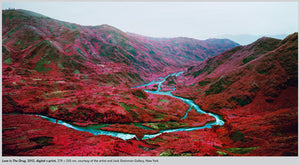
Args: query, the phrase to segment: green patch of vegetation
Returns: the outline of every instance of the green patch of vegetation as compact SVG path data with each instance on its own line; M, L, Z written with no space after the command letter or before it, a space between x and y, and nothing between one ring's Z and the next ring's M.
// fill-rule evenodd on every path
M148 126L154 129L159 130L163 130L176 128L185 126L188 125L184 123L172 122L164 122L160 123L147 123L146 126Z
M220 155L226 156L229 155L225 152L220 151L216 151L216 153Z
M83 75L82 78L84 79L88 79L88 75Z
M180 156L192 156L192 153L181 153Z
M171 101L163 99L159 99L160 102L165 102L169 103Z
M195 78L199 76L199 75L204 73L206 71L203 69L201 70L199 70L195 72L192 74L194 77Z
M159 138L155 138L154 140L148 139L146 139L147 142L151 144L153 144L166 141L165 139Z
M56 111L57 110L59 105L50 105L49 108L51 111L52 112Z
M84 55L84 53L83 53L81 49L80 51L80 49L76 47L76 51L82 55Z
M80 74L80 71L78 70L74 70L73 73L76 74Z
M11 64L12 63L12 59L10 57L8 58L4 61L4 63Z
M64 69L64 68L63 64L59 63L57 65L60 69Z
M133 123L133 125L144 129L145 130L154 130L148 127L143 125L145 123ZM125 125L131 125L132 123L128 124Z
M71 28L74 30L77 28L75 24L71 24Z
M156 106L160 109L162 109L162 107L158 105Z
M223 149L231 153L240 154L245 154L249 153L258 148L260 147L252 147L250 148L231 148Z
M228 101L230 102L234 101L238 103L240 106L244 106L251 103L252 101L252 100L249 96L245 95L241 95L243 96L235 96L231 97Z
M99 55L102 57L106 57L111 56L114 51L114 47L109 45L105 46L107 45L103 46L103 48Z
M130 49L127 51L132 54L134 56L138 55L137 54L135 50L134 49L134 48Z
M8 34L10 36L18 30L20 29L18 28L14 28L16 29L12 29Z
M65 51L66 52L70 52L70 48L72 47L68 47Z
M65 27L70 28L71 28L67 23L63 22L61 22Z
M154 55L155 53L152 49L151 51L150 49L149 54Z
M192 87L196 85L194 84L192 84L187 87Z
M15 45L18 46L22 44L22 41L18 40L19 41L16 41Z
M181 156L173 151L175 150L168 149L159 154L159 156Z
M189 71L193 69L195 67L193 66L191 67L189 67L187 71Z
M138 107L134 106L130 106L124 103L119 103L119 105L123 107L126 111L130 112L132 108L133 109L136 109Z
M82 44L85 49L85 50L89 50L89 48L86 44Z
M243 59L243 63L245 64L257 58L258 57L253 56L249 56Z
M45 64L49 64L52 62L42 57L36 64L35 68L34 69L38 72L46 72L52 70L52 68L45 68L44 66Z

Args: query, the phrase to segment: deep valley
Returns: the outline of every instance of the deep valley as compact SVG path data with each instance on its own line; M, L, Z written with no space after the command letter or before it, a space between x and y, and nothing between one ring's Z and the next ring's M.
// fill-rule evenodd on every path
M3 156L298 156L298 33L291 34L282 40L264 37L248 45L242 46L235 42L227 39L214 39L200 40L182 37L174 38L153 38L131 33L126 33L110 25L86 26L60 21L40 14L25 10L2 10L2 140Z

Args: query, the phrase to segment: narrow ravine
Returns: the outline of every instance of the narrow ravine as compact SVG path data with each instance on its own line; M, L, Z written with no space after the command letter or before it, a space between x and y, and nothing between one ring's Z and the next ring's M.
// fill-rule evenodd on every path
M224 121L217 115L212 113L208 113L200 109L198 105L193 102L192 100L173 95L171 92L175 91L175 87L172 88L172 91L162 91L162 87L163 82L165 82L168 77L173 76L179 76L184 72L180 72L176 73L170 74L167 76L158 78L157 81L153 80L152 82L142 85L134 87L135 88L151 85L155 84L159 85L156 91L146 90L143 91L154 94L163 95L167 95L181 100L190 106L188 110L186 112L182 119L185 119L188 115L189 111L191 111L191 109L195 109L198 113L207 114L215 118L216 121L211 123L207 123L206 125L199 127L180 128L174 129L160 130L159 133L155 134L145 134L143 138L144 139L146 139L153 138L162 134L162 133L166 133L182 131L190 131L202 129L207 128L211 128L211 126L216 125L220 125L220 126L224 125ZM136 136L135 134L131 134L118 132L106 131L89 127L85 127L77 126L71 124L60 120L45 116L41 115L35 115L41 117L53 123L55 123L60 124L65 126L79 131L83 131L91 133L95 135L106 135L120 138L124 140L135 138Z

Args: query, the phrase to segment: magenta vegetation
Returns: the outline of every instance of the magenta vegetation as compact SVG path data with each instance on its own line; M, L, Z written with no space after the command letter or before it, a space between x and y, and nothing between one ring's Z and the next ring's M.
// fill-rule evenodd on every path
M57 20L25 10L2 10L2 111L3 115L2 128L2 140L3 156L226 156L298 156L298 33L291 34L283 40L264 37L249 45L241 46L234 42L226 39L217 39L199 40L188 38L152 38L130 33L125 33L109 25L93 26L83 26ZM174 97L148 93L143 90L157 90L158 85L154 84L143 87L133 88L179 71L185 71L179 76L169 76L162 85L162 91L172 91L173 95L193 100L203 111L219 115L226 124L192 131L164 132L152 138L145 138L145 135L154 135L166 130L204 126L216 120L211 115L198 113L193 107L187 117L183 118L190 106L183 101ZM106 131L135 135L135 137L127 140L107 135L95 135L91 133L77 130L47 120L33 114L44 115L79 127L90 128Z

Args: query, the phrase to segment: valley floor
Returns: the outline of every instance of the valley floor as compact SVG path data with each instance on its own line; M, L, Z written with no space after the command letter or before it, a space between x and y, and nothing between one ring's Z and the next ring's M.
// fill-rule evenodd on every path
M274 127L271 123L263 122L267 118L272 118L271 122L280 118L287 118L287 114L291 114L292 110L284 109L279 111L265 116L261 119L248 117L250 120L242 122L236 119L231 120L232 129L226 123L224 127L216 126L210 129L205 129L187 132L164 133L161 135L152 139L138 140L135 138L128 140L124 140L114 137L103 135L94 135L90 133L79 131L48 121L37 116L21 115L3 115L3 156L221 156L225 155L238 156L298 156L298 138L296 129L290 130L287 129L289 124L277 125L279 127ZM243 120L248 119L245 116ZM247 123L252 121L252 124Z
M211 116L197 113L192 109L186 119L181 119L189 108L185 103L175 98L147 93L140 89L120 88L90 85L84 86L77 85L77 90L70 89L68 83L63 84L59 87L64 90L53 88L39 88L46 91L36 99L32 100L26 100L26 94L34 95L36 91L32 91L29 85L23 86L24 92L14 96L9 93L18 92L17 82L14 90L7 91L4 96L5 106L3 117L2 138L3 156L298 156L298 108L295 100L296 96L288 97L297 87L286 88L274 102L279 102L281 98L288 98L280 102L290 103L290 108L279 108L273 105L263 105L259 103L262 99L257 96L257 100L246 106L233 109L222 109L218 111L210 110L211 112L222 115L225 124L199 130L168 133L163 133L157 137L141 140L145 134L154 134L163 129L177 128L191 126L202 126L215 120ZM99 129L104 130L135 134L137 138L126 140L104 135L94 135L88 132L78 131L33 115L23 115L34 112L47 115L82 127L100 123L104 123ZM270 111L261 111L264 107L269 108L273 106L274 110ZM13 102L11 97L17 98L19 102ZM78 105L73 105L74 97ZM27 79L24 83L33 83ZM33 104L36 100L38 104ZM115 115L110 116L111 112ZM152 86L147 88L156 88ZM12 114L16 112L21 114Z

